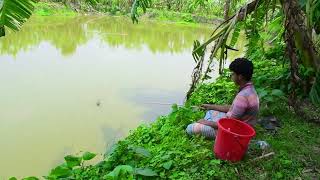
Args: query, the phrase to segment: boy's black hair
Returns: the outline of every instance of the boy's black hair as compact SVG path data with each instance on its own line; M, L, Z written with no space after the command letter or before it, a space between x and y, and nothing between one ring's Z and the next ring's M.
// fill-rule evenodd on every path
M229 69L239 75L241 75L248 81L250 81L252 77L253 73L253 63L247 59L245 58L237 58L229 65Z

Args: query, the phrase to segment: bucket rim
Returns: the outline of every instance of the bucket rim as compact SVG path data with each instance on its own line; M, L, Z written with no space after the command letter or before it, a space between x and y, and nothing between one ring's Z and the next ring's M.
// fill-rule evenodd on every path
M257 134L256 133L253 127L244 122L234 118L222 118L217 122L218 126L218 129L221 128L221 130L225 131L236 136L243 137L253 137ZM220 124L221 122L219 121L224 121L226 120L231 120L236 121L245 126L249 128L252 132L253 133L249 135L245 135L237 134L233 132L229 131Z

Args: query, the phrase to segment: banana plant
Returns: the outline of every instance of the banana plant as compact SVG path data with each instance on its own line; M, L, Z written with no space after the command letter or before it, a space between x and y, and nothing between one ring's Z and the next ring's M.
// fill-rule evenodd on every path
M237 24L245 19L247 15L255 11L260 5L265 2L262 0L256 0L241 7L233 16L221 23L213 32L208 40L202 44L197 40L194 42L194 46L192 54L194 59L197 64L192 74L192 83L190 88L187 94L187 100L191 95L196 87L200 82L210 78L208 75L211 71L213 60L217 57L219 61L219 73L222 74L224 64L226 60L228 50L236 50L230 46L234 46L239 36L239 29L237 29ZM208 63L204 62L205 57L207 49L211 47ZM227 41L230 35L231 39L231 42L228 46ZM220 50L220 56L218 57L216 56ZM203 70L205 64L207 65L204 71ZM209 45L214 44L213 47Z
M0 0L0 37L5 36L5 27L17 31L21 29L21 27L32 14L33 11L35 7L35 3L39 0Z

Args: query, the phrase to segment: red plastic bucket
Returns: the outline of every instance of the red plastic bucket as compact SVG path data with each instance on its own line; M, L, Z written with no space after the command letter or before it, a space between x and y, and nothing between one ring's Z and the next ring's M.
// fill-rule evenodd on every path
M247 150L249 142L250 142L251 138L255 136L255 130L249 125L241 121L235 119L229 118L223 118L218 121L218 131L215 142L214 148L214 152L217 158L224 160L228 160L233 162L240 161L243 157Z

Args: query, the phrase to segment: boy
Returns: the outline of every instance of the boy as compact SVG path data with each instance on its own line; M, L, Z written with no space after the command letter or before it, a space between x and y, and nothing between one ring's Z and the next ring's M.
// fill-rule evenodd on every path
M245 58L237 58L230 64L229 68L232 73L231 78L234 83L239 87L238 93L233 101L232 105L221 105L205 104L201 105L201 108L208 110L204 118L205 119L201 119L195 123L188 125L186 130L189 135L193 135L198 134L205 136L207 138L214 138L216 133L217 125L217 121L224 117L228 117L237 119L247 123L252 126L254 126L256 122L256 118L258 114L259 108L259 99L257 94L251 81L252 76L253 72L253 63Z

